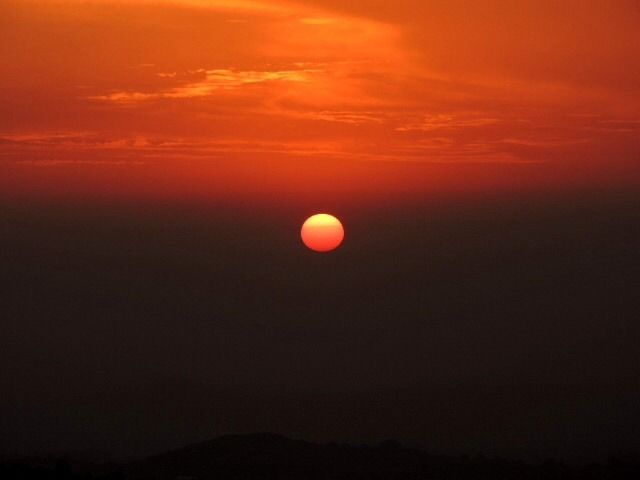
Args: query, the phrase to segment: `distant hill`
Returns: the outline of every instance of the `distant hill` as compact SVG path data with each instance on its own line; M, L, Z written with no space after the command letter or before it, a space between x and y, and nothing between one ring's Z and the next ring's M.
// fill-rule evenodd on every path
M537 465L497 458L433 455L421 450L405 448L395 441L386 441L374 446L355 446L335 443L321 444L292 439L271 433L260 433L248 435L228 435L204 442L194 444L126 465L111 464L87 466L69 459L0 459L0 479L5 480L256 480L436 480L537 480L545 479L561 480L623 480L640 478L640 463L637 456L631 455L613 457L604 465L595 464L580 468L570 467L552 460Z
M246 479L363 478L407 478L407 473L421 471L422 456L408 450L400 449L392 442L377 448L332 444L317 444L268 433L246 435L229 435L155 456L130 466L127 473L134 479L167 479L186 478L209 479ZM384 477L376 477L381 473L385 473Z
M588 479L604 478L611 479L640 478L639 464L611 463L605 466L594 465L580 469L572 469L558 462L550 461L538 466L532 466L522 462L498 459L440 456L419 450L403 448L396 442L388 441L375 446L354 446L342 444L320 444L291 439L284 436L267 433L246 435L230 435L192 445L152 457L130 465L126 472L127 478L138 480L210 480L217 479L238 480L267 479L292 480L315 479L319 480L348 479L410 480L415 479Z

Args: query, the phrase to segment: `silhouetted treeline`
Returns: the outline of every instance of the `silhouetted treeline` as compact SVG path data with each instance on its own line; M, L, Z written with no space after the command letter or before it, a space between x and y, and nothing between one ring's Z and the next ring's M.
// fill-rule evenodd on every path
M395 480L482 479L491 480L566 479L570 480L603 479L619 480L640 479L640 463L637 456L618 456L610 458L608 462L581 467L571 467L552 459L538 465L500 458L434 455L424 451L402 447L397 441L387 441L375 446L357 446L341 444L318 444L296 440L273 434L231 435L189 446L104 472L75 471L68 462L60 461L53 465L45 466L26 463L6 463L0 466L0 479L14 480L211 480L215 479L242 480L342 480Z

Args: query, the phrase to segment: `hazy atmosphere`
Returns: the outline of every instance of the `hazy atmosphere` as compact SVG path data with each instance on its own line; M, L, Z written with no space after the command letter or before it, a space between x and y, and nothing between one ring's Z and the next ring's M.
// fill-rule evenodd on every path
M639 340L640 336L640 2L633 0L481 2L428 0L299 1L259 0L5 0L0 3L0 447L0 455L73 455L127 461L231 433L271 432L317 442L374 443L389 439L445 455L498 455L535 462L551 457L582 464L638 451L640 436ZM339 217L344 233L330 253L311 252L300 239L302 222L317 212Z

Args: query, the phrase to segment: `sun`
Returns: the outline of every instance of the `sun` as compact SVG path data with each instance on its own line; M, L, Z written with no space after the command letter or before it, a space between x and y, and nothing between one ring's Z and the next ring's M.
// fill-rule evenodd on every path
M325 213L321 213L312 216L307 219L302 226L301 231L301 237L304 244L310 249L317 252L328 252L334 250L342 244L344 237L344 229L341 222L334 216Z

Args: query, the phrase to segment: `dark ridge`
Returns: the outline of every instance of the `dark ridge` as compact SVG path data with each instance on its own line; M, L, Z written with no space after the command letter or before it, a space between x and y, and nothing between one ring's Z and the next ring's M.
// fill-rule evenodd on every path
M126 470L126 477L136 480L163 480L167 479L192 480L226 479L233 480L274 479L288 480L313 479L404 479L519 479L594 479L598 478L617 479L640 478L640 464L637 457L613 458L605 465L593 464L587 467L573 468L554 460L549 460L540 465L531 465L524 462L497 458L434 455L418 449L404 448L396 441L388 440L375 445L322 444L292 439L272 433L257 433L246 435L228 435L150 457L130 465Z
M0 457L0 479L5 480L251 480L366 480L481 480L535 480L539 479L596 480L623 480L640 478L640 457L636 454L619 454L604 464L593 464L583 467L571 467L551 459L536 465L500 458L434 455L422 450L401 447L397 441L388 440L375 445L322 444L293 439L273 433L256 433L245 435L227 435L160 454L126 465L95 465L91 468L67 459L28 459L10 461Z

